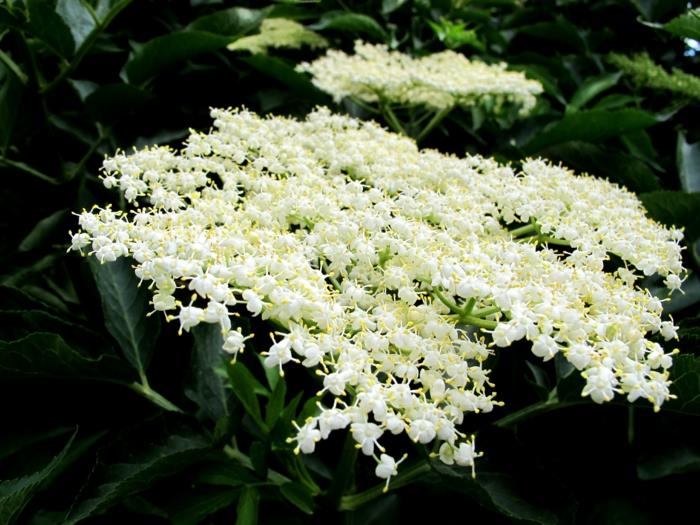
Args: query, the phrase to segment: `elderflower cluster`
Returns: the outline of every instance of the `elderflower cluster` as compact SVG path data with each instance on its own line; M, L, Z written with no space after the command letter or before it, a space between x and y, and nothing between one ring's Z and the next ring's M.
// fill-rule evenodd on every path
M269 48L287 48L298 49L305 45L314 48L327 47L328 43L322 36L306 28L295 21L283 18L268 18L263 20L258 34L240 38L228 45L228 49L234 51L245 50L255 54L266 54Z
M520 115L527 115L536 104L536 96L543 91L540 82L527 79L522 72L506 71L506 64L489 65L478 61L471 61L461 54L449 50L417 58L395 51L390 51L386 45L373 45L357 40L354 55L349 55L339 50L329 50L326 55L310 63L302 63L297 67L297 71L310 73L313 77L313 83L320 89L332 95L337 103L346 97L353 97L365 102L417 106L421 105L438 110L450 109L456 106L469 107L477 105L499 112L506 105L518 106Z
M400 464L384 446L385 436L403 434L419 444L433 443L442 462L473 468L477 454L474 439L459 429L467 413L491 412L498 404L489 375L489 356L521 339L545 362L558 354L578 369L586 381L582 394L600 403L624 393L629 401L648 399L657 410L670 396L668 374L673 356L651 337L675 338L673 322L662 320L662 302L633 283L638 271L663 275L673 289L680 278L680 233L650 222L631 193L602 180L578 176L539 160L526 161L522 173L479 156L460 158L417 148L414 141L378 127L319 108L302 121L278 117L262 118L251 112L215 109L213 131L192 134L180 152L161 146L115 156L104 161L104 185L117 188L136 206L127 213L99 207L80 214L81 231L73 235L73 249L86 249L103 263L127 256L135 260L135 273L153 289L153 306L186 331L201 323L219 324L224 338L223 350L235 357L250 336L232 328L230 317L235 309L269 320L279 327L264 354L265 366L282 368L293 362L317 370L321 411L296 429L296 450L308 454L334 431L347 428L363 453L377 460L376 474L388 483ZM622 261L621 271L609 273L600 266L612 252Z

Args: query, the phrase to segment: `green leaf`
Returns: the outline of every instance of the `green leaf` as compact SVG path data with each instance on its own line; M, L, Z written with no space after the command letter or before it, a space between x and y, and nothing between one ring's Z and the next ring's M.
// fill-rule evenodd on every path
M260 496L256 488L247 485L243 490L237 507L237 512L236 525L256 525L258 522L258 508Z
M686 236L692 240L700 237L700 215L698 211L700 207L700 193L688 193L676 191L656 191L648 193L644 193L639 196L652 218L668 226L685 227Z
M579 110L598 95L617 84L622 75L622 72L616 72L614 73L608 73L586 79L586 80L573 95L566 109L567 112L574 112Z
M266 408L265 421L269 429L273 427L281 415L285 405L286 385L284 378L279 378L269 399Z
M633 132L628 133L621 136L621 140L629 152L636 157L644 161L659 171L663 171L662 167L658 164L658 153L653 144L649 135L646 130L638 130Z
M674 474L679 474L696 471L700 470L700 455L685 446L670 448L660 453L649 456L641 460L637 466L637 473L639 478L643 480L659 479Z
M517 28L517 31L539 39L548 40L569 47L569 49L582 53L586 51L586 45L580 34L578 27L565 20L561 20L556 22L540 22Z
M123 119L132 115L137 112L149 102L153 100L153 96L145 90L129 84L104 84L93 90L85 99L85 107L94 119L100 122L107 123L111 123Z
M29 29L44 42L54 53L64 58L71 57L75 49L75 42L70 30L62 18L56 11L56 2L48 0L26 0L27 10L29 17Z
M243 57L239 59L261 73L280 82L294 92L311 102L318 104L328 104L329 98L319 91L312 83L306 75L299 73L284 61L276 57L259 54L247 57Z
M138 48L127 63L124 70L130 83L135 84L142 84L151 78L183 61L201 54L210 53L224 47L231 42L231 38L202 31L184 31L157 37L147 42Z
M42 469L24 477L4 481L0 483L0 522L4 525L10 525L16 521L33 496L43 488L58 472L62 464L65 460L77 434L77 429L61 451Z
M164 443L158 446L148 446L147 451L130 462L110 465L101 473L102 483L96 487L90 497L76 503L63 525L73 525L91 517L100 515L122 500L152 487L160 481L182 471L203 458L210 449L208 443L200 437L186 437L174 435L169 437Z
M222 509L229 507L239 496L239 490L228 488L220 488L208 487L205 492L201 492L189 491L183 494L179 494L177 499L170 508L169 516L172 521L173 525L196 525L202 522L204 518Z
M235 37L243 35L257 28L270 9L251 9L243 7L234 7L225 9L206 15L195 20L186 27L191 31L203 31L228 37Z
M618 109L622 107L639 103L642 99L630 95L612 94L602 98L593 105L592 109L603 110L609 110Z
M686 13L675 18L663 25L663 29L677 36L684 38L688 38L696 40L700 40L700 12L697 10L691 10Z
M40 332L36 332L24 338L10 342L0 341L0 378L9 379L53 378L72 379L82 379L92 381L102 381L119 382L128 378L128 371L124 362L112 354L104 354L95 358L67 345L60 335Z
M687 143L683 133L679 130L677 141L676 162L682 189L687 193L700 192L700 141L692 144Z
M68 215L68 209L62 209L39 221L31 231L21 242L18 248L19 252L27 252L39 248L46 247L46 242L56 231L62 224L64 220Z
M524 493L524 485L509 475L500 473L480 472L475 480L471 478L471 473L464 469L454 468L433 461L432 468L449 481L451 489L472 495L483 505L492 509L509 518L527 523L532 523L542 525L557 525L559 521L556 515L547 508L532 502Z
M227 370L230 379L230 383L234 393L243 406L246 412L265 433L267 431L267 427L262 419L260 406L256 395L263 393L269 396L269 392L259 383L240 360L228 365Z
M359 33L377 40L384 41L388 41L388 35L382 26L375 20L367 15L343 11L334 11L325 13L317 23L310 26L311 29L318 30L334 29L348 34L355 38Z
M106 328L118 343L126 358L137 371L142 380L145 376L145 371L151 358L160 330L160 319L155 316L146 316L150 309L147 288L140 286L129 261L123 258L110 263L100 264L94 257L90 257L89 262L101 299Z
M313 498L306 487L302 484L297 482L289 482L279 486L280 491L285 498L303 512L310 515L314 513L314 505Z
M8 73L7 67L4 63L0 63L0 123L0 155L4 156L7 149L11 142L14 128L19 115L22 97L22 85L20 80L14 75ZM25 166L20 162L17 167ZM0 162L0 167L4 164Z
M553 145L574 140L589 142L595 142L615 137L628 132L645 128L657 123L657 118L651 114L641 110L633 109L623 109L615 111L589 110L576 112L569 115L545 128L534 136L522 149L526 155L533 155L545 148Z
M191 330L195 341L190 369L192 374L191 385L185 390L185 394L198 405L209 418L215 421L229 414L227 403L227 398L224 380L216 373L216 369L225 367L222 349L223 341L219 325L209 324L201 324Z
M95 29L97 25L95 20L90 12L86 7L84 1L78 0L57 0L56 11L67 25L73 38L76 50L80 47L91 32Z
M407 2L407 0L382 0L381 12L384 16L391 13L399 8Z
M263 479L267 478L268 466L267 467L268 453L268 447L267 443L256 439L251 445L249 451L249 457L254 471L256 475Z
M682 354L675 357L670 376L671 384L671 393L678 397L663 406L670 409L689 414L700 415L700 358L693 355L686 354Z
M579 171L606 177L611 181L621 184L636 192L647 192L659 190L661 187L657 176L645 163L630 155L623 153L618 149L605 149L599 146L585 142L571 141L545 149L543 153L552 160L563 162Z

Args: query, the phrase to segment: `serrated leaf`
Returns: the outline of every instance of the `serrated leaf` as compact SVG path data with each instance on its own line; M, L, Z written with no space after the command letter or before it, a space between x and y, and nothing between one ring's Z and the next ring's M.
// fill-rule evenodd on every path
M173 525L196 525L202 522L203 519L212 514L233 504L239 496L239 490L228 488L220 488L208 487L205 492L200 492L190 491L185 494L179 494L177 499L170 508L169 516L172 521Z
M147 289L139 286L138 278L134 274L129 261L123 258L109 263L101 264L91 256L89 262L101 300L107 330L115 338L126 358L137 371L141 377L145 377L145 371L151 358L160 330L160 319L155 316L146 316L150 308Z
M553 41L566 46L581 53L585 52L586 45L579 31L579 28L564 19L554 22L539 22L529 25L517 28L518 32L526 34L530 36L545 40Z
M202 31L181 31L152 39L138 48L127 63L124 70L130 83L140 85L151 78L183 61L201 54L213 52L224 47L231 42L232 38Z
M243 57L239 59L261 73L278 81L295 93L302 96L309 101L319 104L327 104L329 99L314 86L306 75L299 73L292 67L284 61L276 57L260 54L247 57Z
M700 12L697 10L691 10L686 13L675 18L663 25L663 29L677 36L684 38L688 38L696 40L700 40Z
M676 191L655 191L639 195L650 216L654 219L668 226L685 227L686 237L692 240L700 236L700 216L697 212L700 208L700 193L688 193Z
M265 433L267 428L262 418L260 407L257 397L258 394L263 393L269 396L269 392L259 383L242 362L237 361L226 366L233 392L244 408L246 412Z
M56 6L56 12L61 17L68 27L73 38L76 50L80 47L88 36L96 27L96 21L81 0L58 0Z
M269 428L272 428L282 414L285 405L286 385L284 378L279 378L266 405L265 421Z
M661 453L655 454L644 458L638 463L637 468L638 477L643 480L659 479L674 474L679 474L696 471L700 470L700 454L697 453L684 446L670 448Z
M621 184L636 192L649 192L661 189L659 179L655 174L645 163L630 155L623 153L618 149L605 149L593 144L577 141L572 141L548 148L542 151L548 158L562 162L579 171L606 177L611 181Z
M649 127L658 122L657 118L653 115L644 111L635 109L624 109L615 111L589 110L576 112L568 115L537 133L522 149L526 155L533 155L547 147L574 140L589 142L594 142L615 137L628 132Z
M200 17L187 26L187 30L198 31L203 31L228 37L237 37L252 31L257 28L270 9L253 9L242 7L233 7L225 9Z
M684 134L679 131L677 141L676 162L682 189L686 192L692 193L695 192L700 192L700 142L690 144L686 142Z
M611 94L602 98L593 105L592 109L605 110L609 110L618 109L630 105L634 105L640 102L640 98L629 95L615 94Z
M398 9L408 1L406 0L382 0L381 14L385 15L389 14Z
M71 33L70 29L63 19L56 11L56 2L47 0L26 0L27 11L29 19L29 28L35 34L55 53L64 58L69 58L73 53L75 49L75 42Z
M0 341L0 378L10 379L51 378L97 380L113 382L120 382L127 379L128 371L124 362L113 355L105 354L95 358L67 345L63 338L57 334L37 332L21 339L9 342Z
M700 358L693 355L682 354L675 357L671 371L670 379L671 381L671 393L678 397L664 405L670 409L689 414L700 415Z
M214 370L224 367L225 361L222 350L223 340L219 325L209 324L202 324L192 329L195 343L192 353L190 386L184 391L187 397L197 403L201 410L214 422L229 414L227 402L227 394L224 381Z
M61 451L42 469L24 477L4 481L0 483L0 522L4 525L10 525L16 521L33 496L43 488L57 472L66 458L76 436L77 429Z
M507 474L487 472L480 472L475 479L471 479L471 473L465 469L452 467L435 462L431 464L433 469L444 477L451 478L450 485L452 489L472 495L483 504L512 519L522 522L543 525L557 525L559 521L556 515L548 509L529 500L527 496L523 494L523 484Z
M132 85L120 83L118 84L105 84L98 87L91 92L85 99L85 107L93 118L99 122L110 123L123 119L137 112L150 101L153 99L153 95L142 89Z
M39 221L26 237L23 239L18 248L20 252L30 251L44 246L46 242L62 223L68 214L68 209L61 209Z
M314 505L313 498L306 487L302 484L297 482L288 482L279 486L280 491L285 498L303 512L310 515L314 513Z
M331 29L336 30L350 34L354 39L359 33L377 40L384 41L388 40L388 35L382 26L374 19L364 14L341 11L326 12L317 23L309 27L314 30L322 30Z
M204 439L197 437L185 437L175 435L168 438L162 445L149 447L147 452L130 463L114 464L106 468L102 474L103 482L95 488L91 496L76 503L63 525L73 525L91 517L100 515L125 498L141 492L152 487L161 480L180 472L205 456L209 449L209 445Z
M0 126L0 154L4 155L11 141L14 127L19 115L19 109L21 105L22 91L22 85L20 80L14 75L7 72L5 63L0 63L0 72L5 74L0 76L0 122L2 122L2 126ZM22 162L18 166L25 166Z
M247 485L242 491L237 508L237 512L236 525L256 525L258 522L258 508L260 496L256 488Z
M586 80L573 95L567 107L567 112L577 111L584 106L598 95L617 84L622 75L622 72L616 72L614 73L608 73L586 79Z

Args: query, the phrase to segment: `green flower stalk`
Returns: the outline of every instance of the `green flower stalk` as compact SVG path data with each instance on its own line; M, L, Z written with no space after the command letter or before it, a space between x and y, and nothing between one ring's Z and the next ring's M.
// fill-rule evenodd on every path
M479 61L471 61L461 54L449 50L417 58L395 51L390 51L386 45L374 45L356 41L354 56L338 50L329 50L327 54L310 63L302 63L297 67L297 71L311 73L315 86L332 95L337 103L348 97L364 107L383 114L388 124L396 131L406 134L408 126L397 118L396 110L406 108L424 108L426 113L417 119L424 126L409 134L418 140L426 135L455 107L470 108L478 105L490 113L496 114L510 107L517 108L521 117L527 115L536 104L536 96L544 90L539 82L527 79L521 72L506 71L506 64L489 65Z
M700 78L674 67L670 74L661 66L657 64L645 53L630 56L619 54L608 54L608 61L630 76L633 82L640 87L671 92L693 99L700 100Z

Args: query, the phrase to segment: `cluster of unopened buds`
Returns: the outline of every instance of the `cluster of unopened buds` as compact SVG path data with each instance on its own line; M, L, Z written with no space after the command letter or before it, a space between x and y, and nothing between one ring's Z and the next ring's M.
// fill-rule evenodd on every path
M586 378L582 394L601 404L622 393L631 402L645 398L657 409L670 398L668 372L673 357L655 340L675 338L673 321L662 319L662 302L636 283L639 277L660 274L670 290L679 289L682 280L681 231L665 228L647 218L636 196L619 186L537 160L526 160L519 170L476 155L460 158L417 148L414 141L377 126L319 108L302 121L278 117L264 119L248 111L214 109L214 128L208 133L192 133L181 151L158 146L106 159L103 170L104 185L119 189L134 208L127 212L98 207L80 214L81 231L72 236L72 246L105 262L130 256L137 276L153 289L153 306L186 331L203 322L221 326L224 351L236 357L251 336L231 327L234 307L274 324L273 344L264 350L265 366L280 368L296 363L317 370L322 410L299 425L294 440L297 452L310 453L335 430L348 429L361 452L377 460L376 474L389 482L400 462L383 446L384 436L405 434L415 443L434 444L434 453L444 463L473 468L477 453L473 437L460 430L466 413L490 412L499 405L489 378L489 355L522 340L542 360L565 359ZM613 260L618 269L606 272Z

